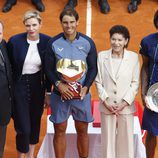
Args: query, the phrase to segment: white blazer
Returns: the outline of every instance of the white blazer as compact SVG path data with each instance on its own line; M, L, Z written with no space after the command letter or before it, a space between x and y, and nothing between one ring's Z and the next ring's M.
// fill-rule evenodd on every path
M106 114L110 114L110 111L101 103L106 100L109 104L121 103L124 99L129 105L130 106L126 106L120 113L121 114L130 114L135 112L135 107L133 103L134 100L138 90L139 85L140 67L139 61L138 54L131 51L126 50L125 48L124 53L124 54L120 67L116 76L115 78L114 72L112 66L112 59L111 54L112 56L112 51L111 49L109 50L100 52L98 55L98 73L95 81L98 92L99 97L101 101L100 102L100 111L105 113Z

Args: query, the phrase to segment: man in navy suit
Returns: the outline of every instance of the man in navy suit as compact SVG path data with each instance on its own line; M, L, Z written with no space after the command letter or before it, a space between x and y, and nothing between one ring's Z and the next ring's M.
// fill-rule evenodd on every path
M15 5L17 1L18 0L6 0L6 2L3 7L2 12L6 12L10 11L14 4ZM32 0L32 3L35 5L36 9L40 11L41 12L43 12L45 9L45 7L43 3L42 4L42 0Z
M8 59L6 47L6 43L3 39L3 25L1 21L0 22L0 91L1 89L0 94L0 158L2 158L5 144L6 134L7 124L9 123L11 116L12 99L11 80L11 75L10 64Z

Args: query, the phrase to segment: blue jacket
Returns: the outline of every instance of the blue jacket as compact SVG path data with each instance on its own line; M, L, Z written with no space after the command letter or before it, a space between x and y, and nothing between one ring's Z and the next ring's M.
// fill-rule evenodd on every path
M12 67L13 75L13 82L19 81L22 75L23 66L26 56L29 47L29 43L27 41L27 33L22 33L11 37L8 42L7 46L10 59ZM44 67L45 63L44 59L44 55L47 44L50 39L50 37L44 34L39 33L39 41L38 46L37 44L38 49L42 64L41 78L41 82L45 84L44 85L48 86L47 87L47 91L50 91L50 87L51 87L49 82L45 82Z

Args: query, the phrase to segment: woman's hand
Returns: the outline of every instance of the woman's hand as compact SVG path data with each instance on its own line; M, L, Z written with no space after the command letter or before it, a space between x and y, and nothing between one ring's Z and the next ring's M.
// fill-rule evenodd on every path
M107 101L104 101L104 106L113 114L117 115L118 116L120 111L122 111L125 107L129 105L126 101L123 101L123 102L111 105L109 105L105 102Z
M116 103L115 108L116 111L119 115L119 112L123 110L126 106L129 106L129 104L125 101L122 102L117 104Z
M105 100L103 103L106 108L112 113L110 114L118 115L117 111L115 106L117 105L113 104L109 105Z
M73 91L72 93L73 89L71 88L72 87L67 84L61 82L60 84L59 82L58 89L61 94L63 99L65 100L69 100L73 98L74 96Z

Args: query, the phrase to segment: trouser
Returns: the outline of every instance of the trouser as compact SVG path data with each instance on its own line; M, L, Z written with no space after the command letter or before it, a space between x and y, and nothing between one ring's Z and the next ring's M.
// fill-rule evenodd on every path
M131 0L131 2L135 2L135 1L139 3L142 1L140 0Z
M107 115L103 113L101 113L101 134L102 152L102 158L134 158L134 129L133 131L134 125L134 118L133 114L126 114L128 115L123 114L118 116L114 115Z
M9 0L5 1L8 3L14 3L18 0ZM37 3L43 1L41 0L32 0L33 3Z
M29 75L22 75L21 79L16 82L18 83L15 83L15 89L14 87L15 93L15 104L13 110L13 114L14 122L16 133L16 147L19 152L23 153L27 153L29 150L29 144L37 144L39 140L40 127L41 117L43 112L44 96L44 88L41 81L41 74L39 71L38 73Z
M6 137L6 134L7 126L0 126L0 158L4 157L3 156L4 149Z

